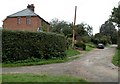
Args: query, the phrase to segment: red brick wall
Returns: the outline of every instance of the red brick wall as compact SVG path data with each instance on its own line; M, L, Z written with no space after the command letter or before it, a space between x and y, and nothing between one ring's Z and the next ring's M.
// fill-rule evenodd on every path
M33 31L36 32L38 27L41 27L41 19L39 17L35 16L33 17L31 17L31 24L27 24L26 17L21 17L21 22L22 23L18 24L17 19L17 17L11 18L7 18L7 19L3 21L3 25L4 29L15 30L29 31Z

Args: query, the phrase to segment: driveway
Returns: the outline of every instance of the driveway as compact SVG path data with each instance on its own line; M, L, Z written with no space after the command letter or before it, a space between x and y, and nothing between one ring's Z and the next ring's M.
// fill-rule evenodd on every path
M111 46L104 49L95 49L90 52L89 52L85 54L79 55L81 56L80 58L69 62L63 63L51 64L45 65L29 66L18 67L10 68L2 68L2 73L27 73L42 74L59 75L66 75L78 77L85 79L89 80L87 81L96 82L118 82L118 67L115 66L111 63L113 55L115 54L115 50L116 46L114 45Z

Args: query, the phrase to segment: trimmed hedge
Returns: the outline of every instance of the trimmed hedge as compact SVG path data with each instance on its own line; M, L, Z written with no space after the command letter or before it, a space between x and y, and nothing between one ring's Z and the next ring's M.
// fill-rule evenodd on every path
M66 56L65 52L66 48L66 40L64 36L56 34L49 33L45 33L39 32L40 33L31 32L15 31L10 31L2 30L2 61L5 62L10 61L10 62L14 61L23 60L34 57L34 58L45 59L57 58L58 57L62 58Z
M120 30L119 28L118 35L118 44L117 42L118 46L118 49L120 49Z

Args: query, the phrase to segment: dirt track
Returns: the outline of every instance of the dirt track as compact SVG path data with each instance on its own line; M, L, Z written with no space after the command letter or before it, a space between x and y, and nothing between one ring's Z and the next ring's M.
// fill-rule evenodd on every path
M118 67L114 66L111 62L113 54L114 56L116 46L114 45L113 45L108 48L102 49L96 49L88 53L81 56L81 58L74 60L70 62L54 64L43 65L31 66L20 67L8 68L2 68L2 73L28 73L43 74L60 75L64 75L75 76L86 79L92 82L118 82Z

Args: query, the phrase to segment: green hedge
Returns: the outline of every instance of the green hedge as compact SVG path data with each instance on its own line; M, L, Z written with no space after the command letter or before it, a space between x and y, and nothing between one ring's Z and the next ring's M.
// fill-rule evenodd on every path
M3 30L2 33L2 60L3 62L10 61L10 62L14 61L23 60L34 57L35 58L44 59L48 59L60 57L62 58L66 56L65 52L66 48L66 40L64 36L56 34L48 33L39 33L41 32L37 33L31 32L13 31L9 31Z
M118 49L120 49L120 30L119 28L118 35Z

